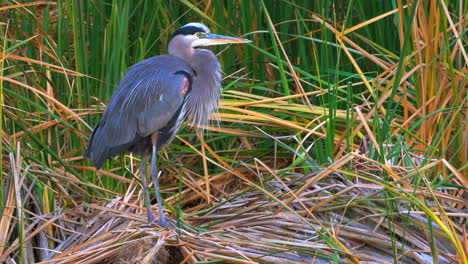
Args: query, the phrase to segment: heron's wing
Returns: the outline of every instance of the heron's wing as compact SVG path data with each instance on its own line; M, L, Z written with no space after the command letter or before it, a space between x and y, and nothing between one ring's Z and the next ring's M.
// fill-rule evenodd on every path
M154 132L159 130L166 126L182 106L185 97L190 85L190 76L186 73L180 72L164 77L161 85L168 88L163 91L163 92L156 95L146 102L143 106L139 105L137 110L138 126L137 130L139 135L144 137L148 136Z
M171 119L181 106L184 100L184 92L192 74L191 68L184 62L176 57L166 55L152 58L141 62L130 68L129 72L125 75L106 110L91 137L86 155L92 159L94 165L101 165L109 157L124 151L141 139L166 126Z

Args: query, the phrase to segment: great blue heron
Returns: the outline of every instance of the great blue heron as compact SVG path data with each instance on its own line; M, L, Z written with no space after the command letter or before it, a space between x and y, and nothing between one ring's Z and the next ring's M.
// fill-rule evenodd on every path
M151 175L155 189L160 218L159 223L166 228L168 224L164 215L158 179L157 160L157 152L164 146L171 142L184 120L188 119L193 125L198 126L206 122L210 113L217 108L221 90L221 81L222 73L219 61L212 51L203 49L193 49L196 47L227 44L232 43L249 43L249 40L220 35L211 34L208 27L200 23L190 23L175 31L172 35L168 45L169 55L163 55L150 58L140 62L131 67L121 81L101 119L96 126L89 140L85 157L90 158L96 169L100 169L107 158L111 157L123 152L129 152L143 156L139 167L149 222L156 222L151 207L146 176L147 162L151 155Z

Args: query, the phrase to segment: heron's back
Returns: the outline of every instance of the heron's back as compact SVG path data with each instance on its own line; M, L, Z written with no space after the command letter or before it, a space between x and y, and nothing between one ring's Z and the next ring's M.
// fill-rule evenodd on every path
M91 159L93 164L97 169L101 168L107 158L114 156L120 153L129 151L136 154L145 155L150 154L152 149L151 136L154 132L159 132L157 146L158 150L172 140L183 121L185 116L185 102L189 92L184 94L184 87L190 91L194 74L192 68L185 62L177 57L169 55L163 55L147 59L131 67L120 83L102 117L90 137L85 156Z

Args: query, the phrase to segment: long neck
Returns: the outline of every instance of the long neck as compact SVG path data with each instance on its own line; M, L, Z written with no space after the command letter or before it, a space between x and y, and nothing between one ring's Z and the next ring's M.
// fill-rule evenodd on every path
M180 58L188 63L191 61L195 50L191 47L189 43L184 40L183 36L175 36L169 43L168 48L169 54Z
M195 126L201 126L207 124L210 113L217 110L221 93L221 86L222 72L220 64L216 56L212 51L203 49L193 49L190 44L183 40L183 36L176 36L169 42L169 54L177 57L185 61L194 71L192 87L191 91L187 98L186 104L187 110L187 119Z
M220 64L214 53L211 50L197 49L193 51L192 59L189 64L195 72L195 76L193 76L193 80L192 89L187 99L187 118L193 125L199 127L208 123L209 117L211 112L217 112L221 91L221 86L222 72Z

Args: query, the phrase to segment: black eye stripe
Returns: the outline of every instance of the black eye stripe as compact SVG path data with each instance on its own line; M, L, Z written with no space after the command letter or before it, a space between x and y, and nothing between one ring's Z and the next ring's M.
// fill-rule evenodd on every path
M198 27L194 26L187 26L180 28L175 31L171 36L171 40L174 36L179 35L193 35L197 33L203 33L205 32L203 28Z

